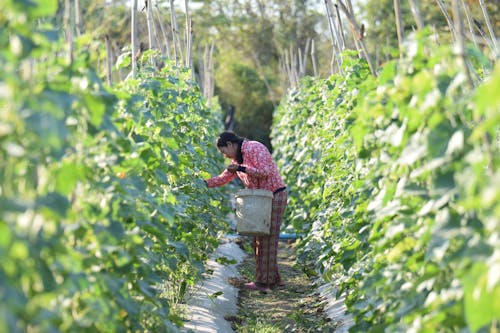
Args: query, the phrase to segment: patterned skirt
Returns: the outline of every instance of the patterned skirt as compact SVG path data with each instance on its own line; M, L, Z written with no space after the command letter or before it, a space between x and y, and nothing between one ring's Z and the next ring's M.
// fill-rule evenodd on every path
M256 284L265 285L269 287L275 286L281 284L281 278L279 272L277 257L278 244L279 240L280 228L283 214L287 205L288 194L286 190L274 194L272 205L271 228L271 232L269 236L256 236L254 239L254 251L256 263Z

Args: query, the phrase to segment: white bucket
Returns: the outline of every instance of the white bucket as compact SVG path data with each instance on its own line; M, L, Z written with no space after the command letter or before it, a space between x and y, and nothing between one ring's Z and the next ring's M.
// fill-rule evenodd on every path
M271 191L259 189L242 189L237 192L235 196L236 206L237 230L238 234L243 235L250 235L254 236L270 234L272 206L273 193Z

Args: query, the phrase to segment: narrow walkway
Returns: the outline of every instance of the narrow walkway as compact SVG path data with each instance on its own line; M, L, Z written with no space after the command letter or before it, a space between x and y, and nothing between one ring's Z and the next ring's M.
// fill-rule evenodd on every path
M229 279L230 283L239 289L238 304L238 313L233 316L226 316L227 320L231 321L233 330L240 333L261 332L273 333L284 332L335 332L337 324L327 317L325 310L326 301L322 300L318 294L318 289L314 282L315 277L308 277L295 262L295 252L292 244L280 242L278 254L281 275L285 285L270 292L249 291L244 288L244 283L251 281L254 277L255 265L253 256L247 256L238 267L241 277ZM246 243L247 253L250 245Z

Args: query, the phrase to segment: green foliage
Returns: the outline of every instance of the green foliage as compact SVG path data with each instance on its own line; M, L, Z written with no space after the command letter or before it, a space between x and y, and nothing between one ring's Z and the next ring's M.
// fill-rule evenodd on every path
M0 332L42 331L47 332L101 332L176 331L180 320L170 309L181 301L187 287L195 282L203 268L202 263L217 244L218 232L226 230L223 220L227 212L221 202L224 198L221 191L208 191L201 179L216 172L221 161L212 141L221 128L220 111L208 109L189 72L166 62L161 72L149 67L144 59L139 76L112 88L105 87L90 65L88 52L77 48L74 61L70 64L65 63L63 44L49 32L52 28L41 19L57 10L57 2L49 1L29 2L2 2L0 41L0 252L3 261L0 270Z
M318 1L294 1L284 0L262 1L257 4L253 1L218 0L216 1L196 1L204 4L193 12L193 19L196 24L194 44L199 44L198 49L203 50L206 44L214 42L216 48L214 53L215 73L215 92L226 111L230 105L234 105L236 112L235 131L244 136L261 141L270 147L269 136L272 120L272 111L283 95L283 89L288 83L284 68L284 53L292 48L297 56L299 47L303 53L308 42L314 38L316 42L316 53L319 59L318 66L323 73L330 70L331 47L329 42L320 42L325 39L321 31L327 31L327 27L320 27L327 22L325 16L316 11ZM307 72L312 73L311 61L307 60Z
M234 131L241 135L261 142L270 147L269 135L272 116L273 106L267 97L268 92L265 84L255 69L247 63L235 61L235 56L222 57L224 65L216 69L215 77L218 84L216 95L225 97L221 104L226 110L231 105L236 106Z
M302 244L302 258L315 264L324 279L333 281L340 291L347 294L346 303L356 322L351 331L485 331L498 329L499 315L498 293L500 289L499 260L499 203L500 146L498 142L500 107L500 98L493 91L499 84L499 67L475 89L469 89L466 79L449 47L435 47L425 39L408 41L411 50L403 60L387 63L377 78L369 77L366 66L357 59L351 60L344 76L336 75L327 80L303 80L300 88L290 93L276 113L273 140L275 155L291 189L289 216L297 229L308 233Z

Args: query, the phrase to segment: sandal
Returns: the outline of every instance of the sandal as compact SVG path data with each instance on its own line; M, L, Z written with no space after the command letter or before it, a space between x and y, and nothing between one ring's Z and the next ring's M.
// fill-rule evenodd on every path
M249 283L245 283L245 288L251 290L262 291L267 292L269 289L265 287L262 287L255 283L256 282L251 282Z

